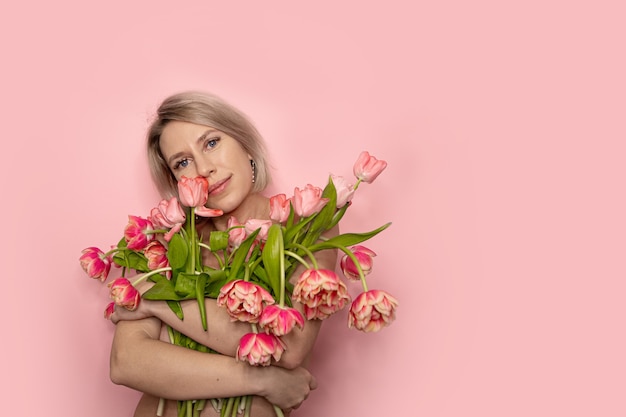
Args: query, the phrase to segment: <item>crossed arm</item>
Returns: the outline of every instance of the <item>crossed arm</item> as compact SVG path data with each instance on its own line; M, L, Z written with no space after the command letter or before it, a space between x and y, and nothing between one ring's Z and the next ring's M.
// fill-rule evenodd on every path
M198 306L194 299L182 303L185 318L182 322L164 302L143 300L139 311L133 312L117 309L111 319L117 324L112 347L110 369L112 381L155 396L178 400L254 395L265 397L269 402L285 409L296 408L316 386L315 378L301 366L306 363L322 323L316 320L306 322L303 330L296 329L282 338L287 347L278 364L266 367L255 367L243 362L235 362L234 358L240 337L251 331L249 323L232 322L226 310L218 306L215 299L206 299L208 330L204 331L201 326ZM197 341L223 354L208 354L173 345L159 339L163 322ZM336 251L319 252L317 259L320 268L335 269ZM302 311L301 306L294 306ZM296 270L295 277L300 275Z
M264 397L270 402L284 409L297 407L307 397L310 390L316 388L316 382L310 373L303 368L288 370L275 366L261 368L235 361L232 357L216 354L208 354L177 346L158 340L161 329L161 321L155 317L146 319L119 322L116 328L111 357L111 378L114 383L124 385L155 396L178 400L227 397L243 395L256 395Z

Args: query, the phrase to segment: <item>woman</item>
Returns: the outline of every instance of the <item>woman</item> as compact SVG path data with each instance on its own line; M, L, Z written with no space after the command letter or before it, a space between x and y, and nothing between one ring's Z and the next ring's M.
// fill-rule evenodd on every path
M254 367L234 359L240 337L251 330L249 324L231 321L224 308L218 307L214 299L206 300L208 331L201 328L199 310L195 301L182 302L185 320L179 320L164 302L144 300L135 313L118 308L111 318L117 324L111 354L111 378L113 382L144 392L134 416L155 416L159 398L175 400L218 398L246 395L255 395L252 405L252 417L275 416L272 403L287 412L298 407L316 385L314 377L304 368L320 328L320 321L309 321L302 331L292 332L283 339L288 347L279 362L267 367ZM206 207L223 210L223 216L207 219L198 226L201 235L207 237L212 230L226 230L229 218L233 215L241 224L250 219L269 219L269 199L261 194L270 178L263 140L249 120L239 111L213 95L196 92L186 92L169 97L162 103L148 132L148 153L152 176L164 199L177 194L177 181L182 177L205 176L209 183L209 194ZM222 354L207 354L172 345L168 341L164 325L168 325ZM318 261L321 268L335 269L336 251L319 252ZM167 401L164 416L176 416L176 401ZM210 407L206 407L202 416L219 415ZM212 255L203 253L204 262L211 265Z

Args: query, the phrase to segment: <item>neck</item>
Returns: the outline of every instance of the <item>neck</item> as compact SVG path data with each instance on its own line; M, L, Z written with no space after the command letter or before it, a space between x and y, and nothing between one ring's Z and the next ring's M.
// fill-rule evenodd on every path
M211 219L213 226L216 230L226 230L229 218L233 216L242 224L251 219L269 219L269 200L268 198L257 193L252 193L233 211L223 214L222 216Z

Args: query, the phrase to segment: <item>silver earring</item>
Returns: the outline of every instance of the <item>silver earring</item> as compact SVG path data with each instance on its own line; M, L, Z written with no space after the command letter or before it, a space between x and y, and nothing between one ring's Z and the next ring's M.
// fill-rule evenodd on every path
M256 177L256 164L254 160L250 160L252 171L252 183L255 183Z

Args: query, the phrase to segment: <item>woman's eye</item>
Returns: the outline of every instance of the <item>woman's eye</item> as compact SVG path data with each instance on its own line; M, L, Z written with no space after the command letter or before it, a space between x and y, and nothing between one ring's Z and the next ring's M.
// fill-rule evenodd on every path
M218 138L214 138L207 140L206 144L206 148L214 148L218 143L220 139L219 136Z
M174 169L185 168L189 165L189 160L187 159L183 159L179 161L174 165Z

